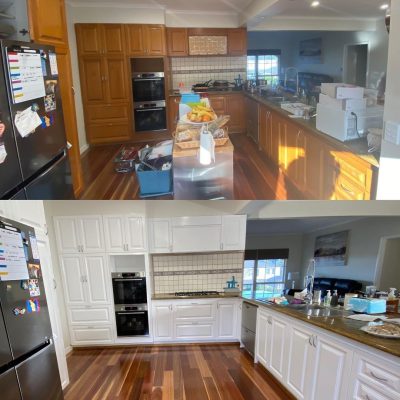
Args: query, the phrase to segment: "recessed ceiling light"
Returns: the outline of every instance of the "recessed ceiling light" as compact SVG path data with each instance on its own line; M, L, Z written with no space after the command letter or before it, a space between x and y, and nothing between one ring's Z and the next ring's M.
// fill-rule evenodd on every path
M311 7L318 7L320 4L320 2L318 1L314 1L311 3Z
M382 4L380 7L381 10L387 10L389 8L389 4Z

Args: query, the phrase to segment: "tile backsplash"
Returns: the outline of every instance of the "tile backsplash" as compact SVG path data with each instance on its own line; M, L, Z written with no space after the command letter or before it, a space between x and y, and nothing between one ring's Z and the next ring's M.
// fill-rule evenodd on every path
M194 291L211 290L222 291L228 281L234 276L241 289L242 281L244 252L228 252L224 253L213 253L191 254L169 255L152 255L152 270L154 294L158 294L173 293L177 291Z
M178 89L181 82L183 83L186 89L191 89L192 85L205 82L211 79L214 80L227 80L233 83L238 74L241 74L242 79L246 80L247 56L231 57L209 57L175 57L171 58L171 65L173 88Z

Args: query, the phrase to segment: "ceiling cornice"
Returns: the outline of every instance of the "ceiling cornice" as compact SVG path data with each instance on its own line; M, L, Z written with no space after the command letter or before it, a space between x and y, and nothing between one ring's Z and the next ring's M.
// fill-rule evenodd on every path
M119 1L113 2L83 2L79 1L79 2L72 0L67 0L66 3L70 6L76 8L96 8L100 7L105 8L109 8L132 9L142 9L163 10L167 9L163 6L143 3L144 4L127 4L123 2L117 2Z
M165 10L166 14L176 14L183 15L181 14L202 15L210 15L237 16L240 14L239 13L231 11L215 11L209 10L211 11L199 10L181 10L167 9Z

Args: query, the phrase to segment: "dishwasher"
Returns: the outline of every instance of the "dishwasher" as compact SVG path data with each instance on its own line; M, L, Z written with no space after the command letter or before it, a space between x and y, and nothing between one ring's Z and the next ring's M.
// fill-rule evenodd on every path
M241 339L242 343L245 349L252 355L254 355L255 349L256 324L257 318L257 311L258 307L245 301L244 300L242 308L242 316Z

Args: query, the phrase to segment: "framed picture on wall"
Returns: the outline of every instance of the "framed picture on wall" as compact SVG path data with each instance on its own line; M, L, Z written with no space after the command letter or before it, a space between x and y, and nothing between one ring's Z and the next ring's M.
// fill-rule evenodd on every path
M316 262L316 267L327 266L344 266L347 264L348 246L349 231L342 231L335 233L329 234L316 237L315 244L314 254L314 258Z
M300 61L304 64L322 64L322 38L316 38L312 39L300 41L300 46L299 53Z

